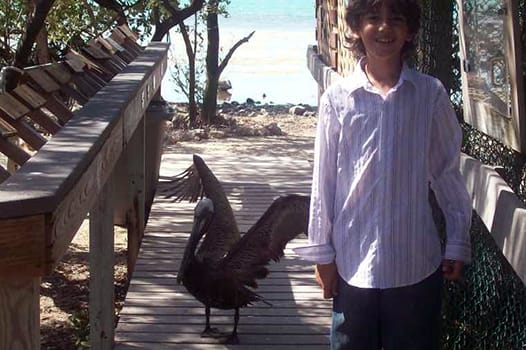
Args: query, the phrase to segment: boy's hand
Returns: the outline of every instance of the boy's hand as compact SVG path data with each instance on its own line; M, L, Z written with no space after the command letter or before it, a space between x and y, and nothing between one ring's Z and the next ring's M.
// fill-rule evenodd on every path
M459 280L462 275L464 263L462 261L445 259L442 262L442 269L444 278L445 278L449 280Z
M319 284L323 291L323 297L326 299L330 299L338 294L338 275L337 268L335 262L327 264L317 264L315 270L315 274L317 283Z

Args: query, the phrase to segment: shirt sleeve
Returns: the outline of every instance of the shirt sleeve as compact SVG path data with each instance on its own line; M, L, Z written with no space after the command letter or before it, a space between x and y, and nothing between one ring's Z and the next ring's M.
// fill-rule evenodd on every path
M310 206L308 236L308 245L294 249L296 253L306 260L321 264L331 263L335 258L335 251L331 241L334 199L336 187L337 163L337 149L340 125L337 114L332 105L327 91L320 99L314 154L314 159Z
M470 228L472 211L471 200L460 171L460 151L462 140L462 132L455 114L445 90L441 85L435 106L433 120L431 127L430 166L431 179L430 185L435 194L438 203L444 214L446 225L447 239L444 256L445 259L458 260L467 263L471 262L471 249L469 233Z

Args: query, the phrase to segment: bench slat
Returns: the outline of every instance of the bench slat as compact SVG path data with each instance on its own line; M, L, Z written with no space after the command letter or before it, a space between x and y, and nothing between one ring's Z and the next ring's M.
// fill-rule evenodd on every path
M0 151L4 154L10 159L19 165L23 165L25 162L31 158L31 155L27 153L22 149L11 142L3 138L0 138Z
M5 93L0 95L0 109L4 112L11 118L16 120L21 118L31 111L23 104L14 97L9 93Z

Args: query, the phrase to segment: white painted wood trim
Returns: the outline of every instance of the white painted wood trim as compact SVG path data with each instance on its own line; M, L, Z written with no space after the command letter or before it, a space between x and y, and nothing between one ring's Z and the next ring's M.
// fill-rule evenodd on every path
M492 167L485 165L473 158L463 154L461 158L461 171L465 179L467 189L472 198L473 207L481 218L504 255L522 280L526 284L526 206Z

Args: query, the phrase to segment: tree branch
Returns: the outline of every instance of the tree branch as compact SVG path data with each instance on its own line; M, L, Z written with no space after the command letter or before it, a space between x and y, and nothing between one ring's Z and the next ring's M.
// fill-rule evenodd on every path
M254 31L244 38L240 39L235 45L231 47L224 59L222 61L218 68L218 75L220 75L227 65L232 56L237 48L238 48L243 44L248 42L255 32L256 31Z
M28 20L25 32L20 40L20 44L15 55L14 66L22 68L29 62L29 58L34 44L39 33L43 27L48 14L53 5L55 0L39 0L35 8L34 16Z
M169 31L173 27L177 25L203 8L205 0L193 0L188 7L181 9L175 7L167 0L162 0L163 6L170 12L171 16L163 21L156 23L156 27L151 41L160 41Z

